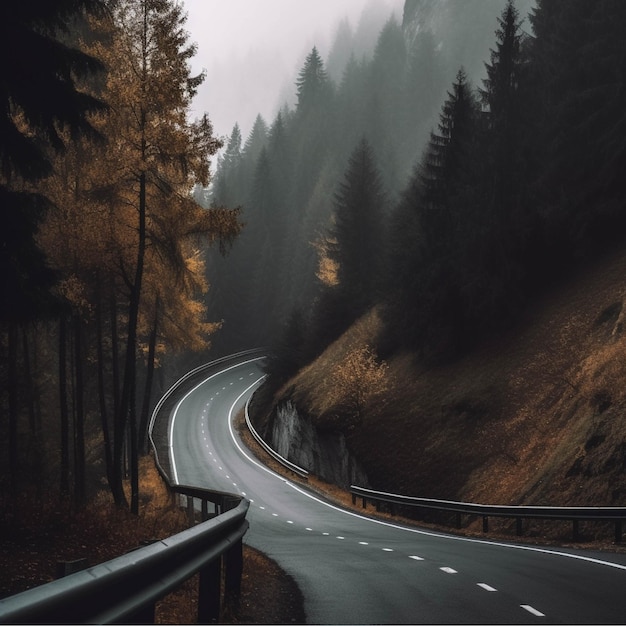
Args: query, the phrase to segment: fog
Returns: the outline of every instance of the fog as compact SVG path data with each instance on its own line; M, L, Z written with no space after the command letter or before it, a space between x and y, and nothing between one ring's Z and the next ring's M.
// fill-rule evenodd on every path
M206 71L206 78L195 99L192 114L197 117L207 111L218 136L228 135L237 121L246 137L258 113L269 121L285 102L292 104L295 90L294 82L305 56L315 44L325 59L341 19L347 19L353 31L370 32L372 47L384 22L394 13L401 20L404 0L320 0L310 1L278 0L183 0L188 15L187 28L191 41L197 43L198 51L191 65L195 72Z
M190 37L199 44L196 69L207 68L207 79L195 102L195 115L208 111L218 136L226 138L224 151L214 160L215 174L208 190L195 189L197 200L207 206L241 207L245 228L226 257L210 253L207 266L211 290L207 308L210 319L225 320L212 348L222 355L257 345L277 345L289 324L302 345L319 347L339 335L351 306L347 301L333 300L336 291L325 291L318 277L325 243L332 235L337 211L336 190L340 189L355 150L366 140L371 165L361 180L378 180L383 193L375 203L385 228L395 219L398 203L412 184L415 168L427 148L434 151L430 132L440 128L442 107L461 87L473 93L484 84L485 64L496 41L496 29L507 0L325 0L310 3L280 0L212 2L205 0L188 0ZM306 60L308 72L296 103L295 81ZM523 19L532 0L517 0ZM386 245L382 229L373 228L380 246ZM334 86L320 78L319 68L325 69ZM286 101L290 106L289 114L277 113ZM253 124L259 112L266 123ZM413 251L413 240L400 248ZM241 132L230 132L237 121ZM310 54L315 45L320 55Z

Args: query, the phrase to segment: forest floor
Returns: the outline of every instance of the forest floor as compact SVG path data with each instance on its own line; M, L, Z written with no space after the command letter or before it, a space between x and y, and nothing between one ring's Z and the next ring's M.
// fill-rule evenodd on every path
M147 542L172 535L188 527L186 514L170 496L150 457L143 458L141 468L141 509L139 517L115 507L107 493L99 493L85 510L73 513L56 502L23 496L9 519L0 519L0 599L56 579L58 563L86 559L88 567L100 563L125 553ZM224 607L221 624L266 624L305 623L302 596L295 582L273 561L253 548L244 545L244 569L240 601L237 606ZM197 608L197 580L195 576L156 606L156 624L187 624L196 622Z

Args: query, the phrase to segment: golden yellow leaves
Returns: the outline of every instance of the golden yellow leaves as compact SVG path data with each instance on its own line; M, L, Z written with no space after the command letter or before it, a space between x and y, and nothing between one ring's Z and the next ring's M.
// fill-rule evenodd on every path
M318 239L312 244L317 251L318 255L318 268L316 274L319 281L324 285L328 287L333 287L339 284L338 278L339 264L336 260L331 257L328 252L329 246L336 245L336 238L331 238L326 236Z
M334 365L330 374L326 380L327 403L338 413L343 424L356 425L362 420L364 411L368 403L373 397L384 393L388 389L387 373L388 365L383 361L379 362L369 345L360 345L349 350L345 355L342 360Z

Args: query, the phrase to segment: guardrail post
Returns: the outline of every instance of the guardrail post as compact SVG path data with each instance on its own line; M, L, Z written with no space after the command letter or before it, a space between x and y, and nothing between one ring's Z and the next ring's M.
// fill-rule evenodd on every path
M77 560L67 561L57 561L56 568L56 579L62 578L73 573L86 569L88 566L88 562L86 558L75 559Z
M579 539L579 522L577 519L573 519L575 520L572 520L573 524L572 533L573 537L573 541L578 541Z
M367 501L365 496L363 496L362 501L362 508L365 509L367 508Z
M195 517L193 497L189 496L187 496L187 513L189 525L192 526L195 524Z
M356 501L357 499L356 494L353 493L352 496L352 505L356 505Z
M456 515L456 528L459 529L462 527L462 517L460 512L457 512Z
M488 521L488 517L487 516L483 516L483 522L482 527L483 533L487 533L489 529Z
M521 517L517 517L516 520L516 535L518 536L522 536L523 532L523 520Z
M615 543L621 543L622 537L622 520L616 520L615 525Z
M226 552L224 557L225 575L224 583L225 587L224 593L225 597L225 602L236 605L239 601L241 590L241 584L243 569L243 543L240 539Z
M219 557L200 570L199 580L198 601L198 624L218 623L220 614L221 588L221 557Z
M201 517L202 521L205 521L209 519L208 512L208 501L206 500L202 500L201 503Z

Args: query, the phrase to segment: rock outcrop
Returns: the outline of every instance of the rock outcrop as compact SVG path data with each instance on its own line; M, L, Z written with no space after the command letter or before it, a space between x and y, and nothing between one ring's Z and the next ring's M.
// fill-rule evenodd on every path
M348 487L352 484L368 486L367 476L357 460L348 450L345 437L341 432L323 431L316 428L307 416L299 414L293 401L289 400L276 406L272 413L266 434L266 442L279 454L290 461L325 480L341 487Z

